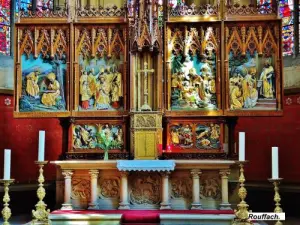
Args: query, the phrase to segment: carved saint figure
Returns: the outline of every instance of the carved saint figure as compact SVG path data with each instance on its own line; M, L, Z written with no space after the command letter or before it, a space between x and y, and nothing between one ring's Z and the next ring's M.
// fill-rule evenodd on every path
M48 90L43 95L41 101L44 105L48 106L52 106L56 105L56 101L57 99L60 95L60 85L58 81L56 80L56 76L54 73L49 73L47 76L48 81L49 79L49 83L47 87Z
M249 73L245 76L243 81L242 84L243 94L244 104L244 108L252 108L256 105L258 97L258 92L255 87L256 87L256 81L255 77L256 73L256 69L254 68L250 68L249 71Z
M30 73L26 76L27 83L26 81L26 90L27 94L33 97L38 98L40 97L38 95L40 90L38 84L38 77L40 73L39 71L35 71Z
M230 109L242 109L243 105L243 98L241 90L241 85L238 83L236 83L232 88L230 95Z
M178 130L177 129L173 129L171 132L171 135L172 143L176 145L180 143Z
M265 98L274 98L275 90L275 84L274 77L275 79L274 69L271 65L271 59L267 59L266 58L264 67L260 76L260 83L261 81L260 88L260 95L261 95Z

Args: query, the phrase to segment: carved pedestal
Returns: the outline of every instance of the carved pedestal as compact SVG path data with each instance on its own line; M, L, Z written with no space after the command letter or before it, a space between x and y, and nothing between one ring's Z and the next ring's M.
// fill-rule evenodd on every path
M162 143L162 114L158 112L134 112L131 116L131 151L134 155L135 159L156 159L158 156L159 147Z

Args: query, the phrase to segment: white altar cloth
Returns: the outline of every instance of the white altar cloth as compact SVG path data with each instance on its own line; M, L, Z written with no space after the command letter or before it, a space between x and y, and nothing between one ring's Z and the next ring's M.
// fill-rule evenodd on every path
M173 160L117 160L117 167L119 171L173 171L175 168L175 161Z

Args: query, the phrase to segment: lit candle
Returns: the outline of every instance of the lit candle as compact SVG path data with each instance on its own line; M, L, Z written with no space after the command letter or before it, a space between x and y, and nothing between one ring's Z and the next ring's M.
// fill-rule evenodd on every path
M11 150L9 149L5 149L4 154L4 178L2 179L7 180L11 179L10 178L11 164Z
M245 161L245 132L239 132L239 161Z
M45 131L39 131L39 140L38 155L38 161L44 161L45 153Z
M278 157L278 147L272 147L272 179L278 179L279 177L279 167L278 163L279 165L278 160L279 162Z

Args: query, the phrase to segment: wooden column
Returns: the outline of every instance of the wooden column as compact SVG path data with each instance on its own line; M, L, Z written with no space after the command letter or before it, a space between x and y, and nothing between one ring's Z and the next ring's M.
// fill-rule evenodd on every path
M168 180L170 172L163 172L162 174L161 172L162 178L162 202L159 204L161 205L160 209L162 210L167 209L171 209L171 208L169 200L169 178Z
M71 170L63 170L63 172L62 173L65 179L64 199L64 204L63 202L61 210L72 210L71 196L72 192L72 179L73 171Z
M230 210L231 208L231 204L229 204L228 197L228 176L230 173L230 171L228 170L220 170L220 173L222 185L222 203L220 205L220 209L223 210Z
M99 171L97 170L90 170L89 172L90 176L90 180L91 184L90 183L91 189L91 197L88 209L95 209L99 208L97 206L97 191L98 181L98 177Z
M118 209L130 209L130 208L128 200L128 177L129 173L127 172L121 172L121 190L120 195L121 193L119 207Z
M202 205L200 201L200 175L202 174L201 170L197 169L192 169L191 172L193 183L193 200L192 204L191 209L202 209Z

